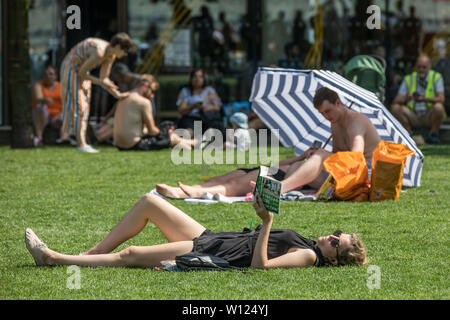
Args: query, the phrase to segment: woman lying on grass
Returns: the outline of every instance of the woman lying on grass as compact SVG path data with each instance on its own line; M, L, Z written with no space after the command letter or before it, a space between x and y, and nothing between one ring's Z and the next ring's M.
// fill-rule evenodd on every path
M38 266L75 265L89 267L132 267L151 268L161 266L160 262L166 260L174 260L176 256L186 254L193 251L207 253L218 256L229 261L232 266L258 268L262 269L304 267L330 265L366 265L366 251L364 246L355 234L347 234L337 231L332 235L318 238L317 242L304 238L292 230L271 230L274 215L266 210L258 194L252 205L263 224L253 231L214 233L204 227L180 210L158 196L147 194L138 202L100 243L82 255L74 256L61 254L51 250L37 237L31 229L27 229L25 235L26 246ZM110 253L117 247L143 230L149 220L154 223L170 243L143 247L131 246L117 253Z

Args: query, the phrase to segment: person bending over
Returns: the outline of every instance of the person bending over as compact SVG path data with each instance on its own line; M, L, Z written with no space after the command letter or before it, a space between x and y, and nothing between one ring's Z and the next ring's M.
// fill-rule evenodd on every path
M128 35L124 33L118 33L109 42L96 38L88 38L74 46L65 57L62 63L61 72L63 107L63 129L66 134L72 134L76 135L78 148L78 152L91 153L96 153L100 152L87 144L86 137L87 128L90 109L92 85L100 86L117 99L125 98L128 94L119 92L117 86L113 83L109 77L112 65L116 59L121 59L128 55L128 52L136 50L136 46ZM92 76L90 72L98 67L100 67L99 77Z
M253 207L263 223L255 231L213 233L183 212L158 196L147 193L125 216L102 241L82 255L66 255L52 250L36 236L32 229L27 229L25 233L25 243L37 266L77 265L83 267L131 267L148 268L161 267L161 261L174 260L176 256L186 254L193 251L211 254L228 260L232 266L264 269L279 268L294 268L330 265L365 265L367 261L365 247L356 234L347 234L337 231L328 236L320 237L315 241L303 237L296 232L288 229L271 230L274 215L266 210L259 196L255 197ZM159 229L168 241L168 243L150 246L131 246L119 252L110 253L124 242L140 233L150 220Z
M153 97L152 82L152 77L149 75L143 75L135 88L127 98L120 100L117 104L114 119L114 142L118 149L122 151L146 151L159 150L178 145L185 149L191 149L196 141L183 139L174 133L175 128L172 123L166 122L161 123L159 127L155 125L152 109L152 105L149 99Z
M343 106L336 92L323 86L316 93L314 100L314 106L331 124L331 130L333 142L333 149L331 153L322 149L310 148L303 155L287 159L278 164L279 169L274 178L282 182L282 194L294 190L298 190L307 185L314 189L318 189L329 175L324 169L323 162L334 153L343 151L362 152L366 160L368 168L371 168L372 153L381 140L374 126L366 116ZM240 169L224 176L213 179L202 185L189 186L179 182L178 188L158 183L156 190L162 195L176 198L198 197L207 192L214 194L218 193L227 196L244 196L253 190L250 181L256 181L259 172L259 168Z

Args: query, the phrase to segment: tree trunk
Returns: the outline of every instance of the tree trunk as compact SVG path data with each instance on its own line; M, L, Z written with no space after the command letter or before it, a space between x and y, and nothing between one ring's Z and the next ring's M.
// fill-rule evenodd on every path
M7 0L8 23L7 28L8 32L7 36L8 64L8 77L7 77L9 96L9 102L11 106L12 114L12 127L11 148L29 148L33 147L33 130L31 108L31 91L30 68L29 45L28 18L29 0Z

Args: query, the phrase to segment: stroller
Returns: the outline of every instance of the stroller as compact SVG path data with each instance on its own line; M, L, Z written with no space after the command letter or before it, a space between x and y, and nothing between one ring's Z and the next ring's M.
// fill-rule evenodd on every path
M371 56L367 55L358 55L349 60L344 69L344 77L363 88L376 94L383 103L385 102L385 91L386 75L385 77L386 64L385 60L381 57L374 55Z

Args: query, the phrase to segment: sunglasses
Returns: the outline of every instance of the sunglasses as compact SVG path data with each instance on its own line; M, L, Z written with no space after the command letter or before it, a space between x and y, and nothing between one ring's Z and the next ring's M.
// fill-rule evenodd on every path
M340 230L338 230L333 233L333 236L337 237L339 239L333 239L330 244L331 244L332 247L336 248L336 257L338 264L339 265L340 265L339 256L339 252L340 238L342 234L342 231Z
M340 238L342 234L342 231L340 230L338 230L333 233L333 236L337 237L339 239L333 239L331 242L332 247L336 248L339 247L340 242Z

